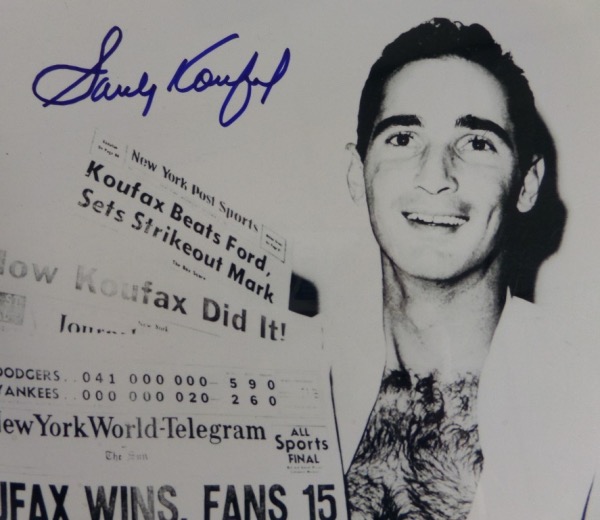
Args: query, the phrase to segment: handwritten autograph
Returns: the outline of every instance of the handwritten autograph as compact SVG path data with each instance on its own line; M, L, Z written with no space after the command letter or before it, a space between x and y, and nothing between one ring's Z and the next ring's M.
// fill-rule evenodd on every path
M108 31L101 44L98 61L90 68L64 64L53 65L43 69L36 76L32 85L33 94L42 102L44 107L53 105L64 106L75 104L87 99L96 102L102 100L111 101L117 98L133 98L139 96L146 99L142 116L147 116L153 104L158 88L156 84L151 82L148 72L142 73L136 86L116 84L111 81L106 63L118 48L123 38L122 30L118 26L114 26ZM231 125L245 112L251 100L254 88L261 87L263 91L260 101L264 105L272 89L285 75L289 66L291 54L288 48L283 51L280 61L269 79L265 80L252 75L260 53L254 52L242 71L236 76L217 74L207 67L202 67L202 59L228 43L239 38L238 34L233 33L218 41L190 59L183 59L166 87L167 92L187 93L192 91L199 93L213 87L226 87L227 93L219 111L219 123L224 127ZM51 81L56 82L58 77L63 77L65 72L75 73L75 79L56 94L47 96L40 92L44 90L42 82L54 73L60 73ZM200 69L194 74L194 68Z

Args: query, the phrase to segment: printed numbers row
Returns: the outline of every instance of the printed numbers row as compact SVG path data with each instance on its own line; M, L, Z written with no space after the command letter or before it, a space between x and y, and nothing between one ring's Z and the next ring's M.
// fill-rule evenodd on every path
M185 392L177 391L175 394L175 400L179 403L185 402L195 404L195 403L206 404L212 400L207 392ZM154 392L147 391L141 392L130 391L128 395L129 401L134 402L138 401L151 402L162 402L166 399L164 393L160 391ZM108 401L113 402L117 400L117 395L115 391L109 391L105 392L101 390L91 391L85 388L82 393L83 400L88 401ZM262 402L256 395L251 395L248 400L251 405L255 406ZM242 403L238 394L231 394L231 404L238 405ZM269 395L266 401L271 406L277 406L277 400L275 396Z
M161 386L165 384L165 377L161 374L152 375L147 373L140 375L131 372L129 379L129 384L143 384L147 385L154 384ZM198 385L205 388L209 383L208 379L204 376L195 376L189 375L183 376L178 374L173 377L173 381L176 386L193 386ZM102 373L92 374L86 371L82 375L82 379L84 383L96 383L100 384L107 383L112 385L116 383L114 373L103 375ZM256 379L250 378L243 382L239 382L237 377L230 377L228 382L231 389L243 388L246 384L252 390L256 389L260 386ZM265 387L269 390L274 390L276 386L274 379L268 379Z

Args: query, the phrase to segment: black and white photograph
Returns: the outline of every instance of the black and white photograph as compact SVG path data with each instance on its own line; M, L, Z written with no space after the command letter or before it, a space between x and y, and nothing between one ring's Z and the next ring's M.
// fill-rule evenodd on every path
M333 2L215 1L49 2L30 0L1 3L0 161L0 518L122 520L411 520L600 519L600 217L596 208L600 65L600 8L593 2L399 0Z
M383 320L387 357L379 394L346 478L351 518L466 518L471 510L486 461L479 434L481 418L502 413L502 400L515 395L515 388L504 388L505 381L488 388L505 363L519 365L509 373L526 376L525 385L557 375L536 366L568 348L547 334L553 324L544 321L535 308L515 295L521 293L530 300L537 265L556 250L564 225L565 210L556 192L556 156L552 139L535 107L534 98L523 72L480 24L467 25L436 17L400 35L386 47L365 81L359 108L356 145L348 146L353 156L347 180L354 200L366 202L373 232L381 251L383 298ZM520 417L511 409L505 419L527 432L538 426L535 414ZM515 407L535 407L525 392ZM552 379L546 398L558 392ZM480 386L482 376L495 373ZM586 499L580 502L584 519ZM590 472L589 491L594 480Z

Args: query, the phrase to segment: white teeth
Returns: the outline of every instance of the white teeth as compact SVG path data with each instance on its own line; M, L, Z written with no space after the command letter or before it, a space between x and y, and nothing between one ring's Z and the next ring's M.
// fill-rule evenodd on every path
M449 216L443 215L432 215L416 213L410 213L406 214L406 219L416 222L435 225L459 226L465 223L468 219L464 217Z

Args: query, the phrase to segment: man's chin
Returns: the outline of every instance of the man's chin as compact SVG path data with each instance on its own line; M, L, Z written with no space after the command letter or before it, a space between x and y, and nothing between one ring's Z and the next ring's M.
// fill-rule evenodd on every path
M410 261L404 261L400 259L396 262L389 258L396 274L402 278L410 278L424 282L430 282L436 285L452 285L458 282L466 276L472 271L472 266L464 259L459 258L446 254L435 255L430 252L429 253L411 258Z
M483 278L490 273L490 267L497 264L498 255L492 253L478 257L466 257L457 253L452 255L447 251L429 251L413 256L409 259L399 257L396 262L388 256L384 255L399 279L410 279L417 280L422 283L429 282L433 285L440 287L452 287L469 280L476 278Z

